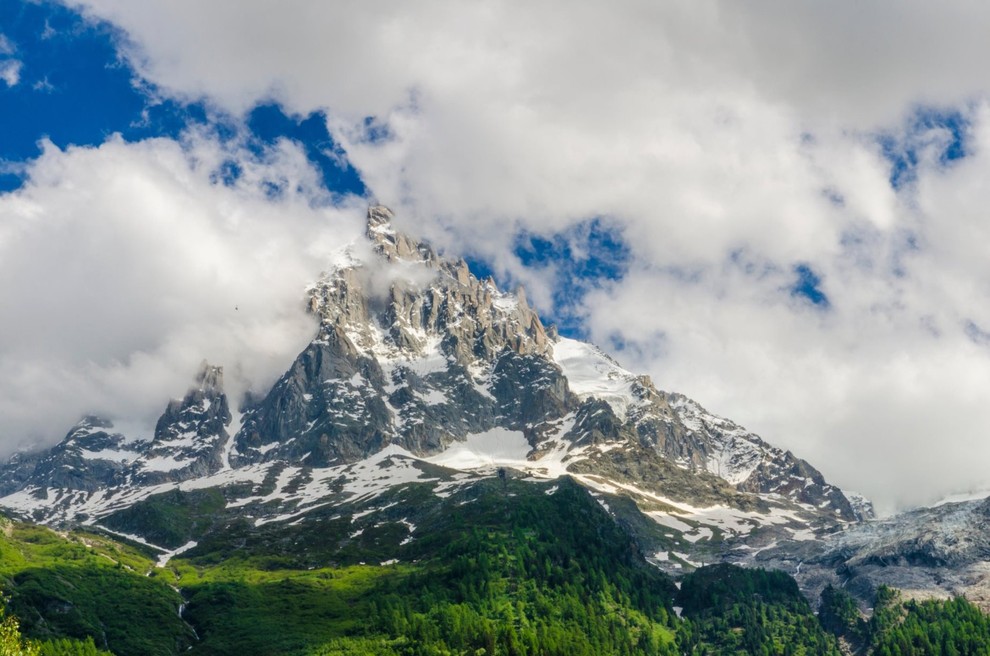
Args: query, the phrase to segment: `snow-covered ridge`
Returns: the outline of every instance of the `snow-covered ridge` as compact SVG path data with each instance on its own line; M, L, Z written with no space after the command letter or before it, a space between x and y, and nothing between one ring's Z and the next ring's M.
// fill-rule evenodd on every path
M650 405L637 385L642 378L621 367L617 362L592 344L561 337L553 343L553 359L561 367L573 392L582 400L596 398L607 402L620 420L624 421L629 417L631 408L644 408ZM704 463L707 470L734 485L744 481L752 474L764 456L763 444L761 440L733 423L709 413L693 401L681 395L673 394L665 397L681 423L689 432L703 433L710 446Z
M946 496L932 505L932 507L937 507L949 504L954 504L972 501L981 501L990 498L990 489L974 490L966 492L962 492Z
M760 438L728 420L708 412L694 401L680 394L668 395L668 401L677 414L684 426L693 432L704 433L709 439L712 447L705 463L707 470L734 485L742 483L749 478L764 459L769 456L767 446Z
M583 401L594 399L606 402L616 416L638 440L654 443L656 449L685 469L707 471L742 491L784 496L807 507L833 509L847 519L872 516L872 507L868 500L845 496L836 488L826 483L817 471L791 454L767 444L761 438L729 420L708 412L698 403L680 394L660 392L647 377L634 375L593 345L566 338L557 338L553 344L553 360L563 371L571 390Z
M553 360L562 369L571 389L582 401L591 398L598 398L608 403L619 418L625 420L630 407L639 401L633 391L633 385L637 378L634 374L624 369L602 351L593 345L560 336L553 344Z

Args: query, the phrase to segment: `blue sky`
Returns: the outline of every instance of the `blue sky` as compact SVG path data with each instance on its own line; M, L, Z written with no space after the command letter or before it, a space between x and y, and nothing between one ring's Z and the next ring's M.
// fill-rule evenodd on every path
M319 111L305 116L287 114L275 103L259 103L246 117L235 119L218 110L208 110L205 102L183 102L165 96L154 84L140 78L118 50L118 42L126 37L108 23L84 19L79 13L55 3L38 3L15 0L0 7L0 30L9 45L7 59L18 63L18 82L13 85L0 83L0 124L7 126L0 138L0 156L8 169L0 181L0 189L12 190L23 184L22 165L40 154L40 141L49 140L60 148L99 145L115 132L129 142L158 137L177 138L191 125L209 126L221 135L244 131L262 146L284 137L302 143L310 160L322 171L325 186L334 193L364 195L366 191L359 175L346 160L346 155L327 132L325 116Z
M880 498L888 507L921 502L960 487L990 486L973 453L984 454L990 411L977 391L990 385L990 265L987 258L990 157L990 81L982 63L990 52L981 28L990 11L960 1L929 8L884 0L867 10L800 0L782 9L703 0L682 8L638 0L620 8L571 8L546 0L519 8L503 2L451 7L445 0L357 5L289 2L276 13L262 0L10 1L0 4L0 271L3 315L16 317L0 333L0 398L50 397L73 411L129 394L120 381L142 374L147 398L174 393L180 363L214 347L252 386L279 371L297 347L305 328L292 315L300 288L317 273L335 241L359 228L361 210L372 198L394 207L399 228L426 238L507 287L524 284L535 307L565 334L590 339L665 389L683 392L810 460L837 482ZM10 403L0 406L0 445L57 437L54 422L35 422ZM267 301L250 323L228 324L227 299L254 295ZM923 452L933 438L944 444L935 464ZM228 345L192 336L229 334Z
M14 85L0 83L0 123L6 126L0 145L0 155L7 164L15 166L40 155L39 142L47 138L60 147L101 144L111 133L118 132L130 140L156 136L176 136L188 120L203 119L202 109L184 107L172 101L156 100L153 87L141 84L117 52L112 27L84 21L77 13L51 3L5 2L0 9L0 28L10 46L6 59L18 62L18 82ZM3 180L3 188L10 189L19 186L20 176L9 171Z

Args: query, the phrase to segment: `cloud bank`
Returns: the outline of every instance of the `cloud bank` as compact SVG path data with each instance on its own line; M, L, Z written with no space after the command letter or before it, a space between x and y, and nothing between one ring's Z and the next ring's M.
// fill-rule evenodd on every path
M250 388L264 392L312 337L316 327L304 311L305 289L325 265L325 258L336 246L362 233L362 207L332 209L323 205L316 174L296 147L284 142L259 155L247 153L231 142L224 146L210 136L191 134L181 143L166 138L129 144L114 137L98 148L59 149L49 144L29 168L29 183L20 190L0 197L0 302L5 320L0 323L0 422L5 450L58 440L84 413L103 413L147 438L169 398L184 395L203 359L225 366L227 387L234 401ZM236 183L226 184L216 176L222 164L235 156L244 171ZM285 190L273 197L272 184Z
M990 374L990 273L984 251L987 160L990 43L981 32L990 9L967 2L771 3L758 6L714 0L687 3L427 2L397 3L228 2L87 0L72 5L120 27L128 40L120 45L139 73L176 97L202 99L237 114L268 98L302 113L320 109L373 193L398 211L397 224L455 252L475 254L506 277L525 282L545 315L567 312L580 317L590 337L610 349L631 369L649 371L662 388L682 391L815 463L830 479L875 497L883 508L926 501L954 489L990 485L980 466L990 455L990 413L980 399ZM553 262L530 266L514 253L518 234L567 235L596 218L603 218L628 250L626 270L563 309ZM802 270L813 277L824 304L795 291ZM966 157L949 162L945 152L960 138Z

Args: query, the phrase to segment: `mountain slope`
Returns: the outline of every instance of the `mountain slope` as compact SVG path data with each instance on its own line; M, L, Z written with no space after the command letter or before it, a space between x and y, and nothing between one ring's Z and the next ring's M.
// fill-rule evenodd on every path
M282 525L272 523L256 528L242 522L212 531L210 540L191 549L160 569L141 550L89 532L59 534L41 527L0 520L0 587L12 600L6 612L17 614L28 636L46 639L44 655L95 654L94 643L120 656L277 653L295 655L449 653L582 654L837 653L855 644L858 653L925 654L986 653L990 619L965 600L914 603L883 587L870 599L877 612L865 619L845 591L832 587L821 597L820 621L790 575L724 565L702 567L675 582L645 562L635 543L589 490L571 480L534 482L491 477L437 499L426 482L395 488L378 499L377 518L363 510ZM167 505L184 506L188 517L206 518L210 506L201 499L180 500L174 496L159 503L160 517ZM74 636L80 642L64 643L63 636Z
M14 522L0 516L0 587L8 613L18 618L25 633L33 638L50 641L68 637L81 640L92 637L100 649L112 649L115 653L169 656L185 650L195 642L194 631L179 617L182 599L178 591L159 578L147 576L155 564L141 551L88 531L76 531L59 534L45 527ZM79 650L47 651L43 653L85 654L80 643Z
M211 531L210 538L159 569L138 550L90 533L59 534L34 526L7 523L11 538L0 538L0 552L22 551L32 557L29 563L4 557L0 586L12 595L11 609L24 619L25 631L31 636L86 635L120 656L155 654L336 654L485 653L566 655L703 653L739 644L737 609L748 608L749 618L773 617L756 635L746 630L746 644L768 649L782 640L816 654L836 643L817 624L809 606L787 575L706 568L684 579L680 591L670 578L648 564L634 543L590 491L572 480L534 482L490 477L437 499L425 482L394 488L377 500L378 514L353 509L341 517L320 515L311 521L255 527L237 521ZM729 610L723 603L725 574L731 578L739 601ZM207 507L190 498L183 506L190 516L207 517ZM751 608L749 588L762 592L763 600ZM160 502L159 517L167 505L183 505L178 498ZM38 560L41 552L59 559Z
M881 585L897 588L911 599L965 597L985 610L990 608L990 498L965 501L945 503L850 527L825 539L819 553L811 556L802 568L803 575L824 580L828 573L834 582L865 598ZM763 554L767 559L764 564L773 565L774 555L771 551Z

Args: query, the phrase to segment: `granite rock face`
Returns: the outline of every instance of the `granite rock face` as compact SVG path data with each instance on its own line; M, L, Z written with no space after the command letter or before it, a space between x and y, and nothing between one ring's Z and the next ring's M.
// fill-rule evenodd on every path
M522 292L512 295L500 292L492 281L475 278L464 261L443 260L427 245L393 231L390 212L381 206L369 209L367 233L376 257L370 262L353 262L330 272L310 290L309 309L320 319L319 333L262 402L248 412L237 439L237 463L281 460L318 466L358 460L393 444L423 456L439 453L456 440L497 427L517 429L561 417L576 403L560 371L548 356L553 346L538 315L529 307Z
M153 439L142 451L142 457L136 464L134 475L137 480L146 484L183 481L215 473L224 466L225 450L230 439L227 429L232 417L223 385L223 369L204 362L196 378L196 383L181 400L171 400L157 423Z
M130 487L182 482L214 473L224 466L223 458L229 438L226 428L232 419L223 387L222 367L212 367L204 362L193 386L182 399L170 401L157 423L153 437L149 439L125 435L115 430L113 422L105 418L90 415L77 423L57 445L43 453L17 456L4 470L4 480L17 482L7 493L28 489L35 497L52 501L51 511L66 511L85 497L99 492L112 497L114 491Z
M113 422L94 416L84 418L68 432L64 439L39 460L31 475L30 480L44 480L53 488L93 492L99 489L116 486L126 482L128 463L137 457L137 453L123 434L113 432Z

